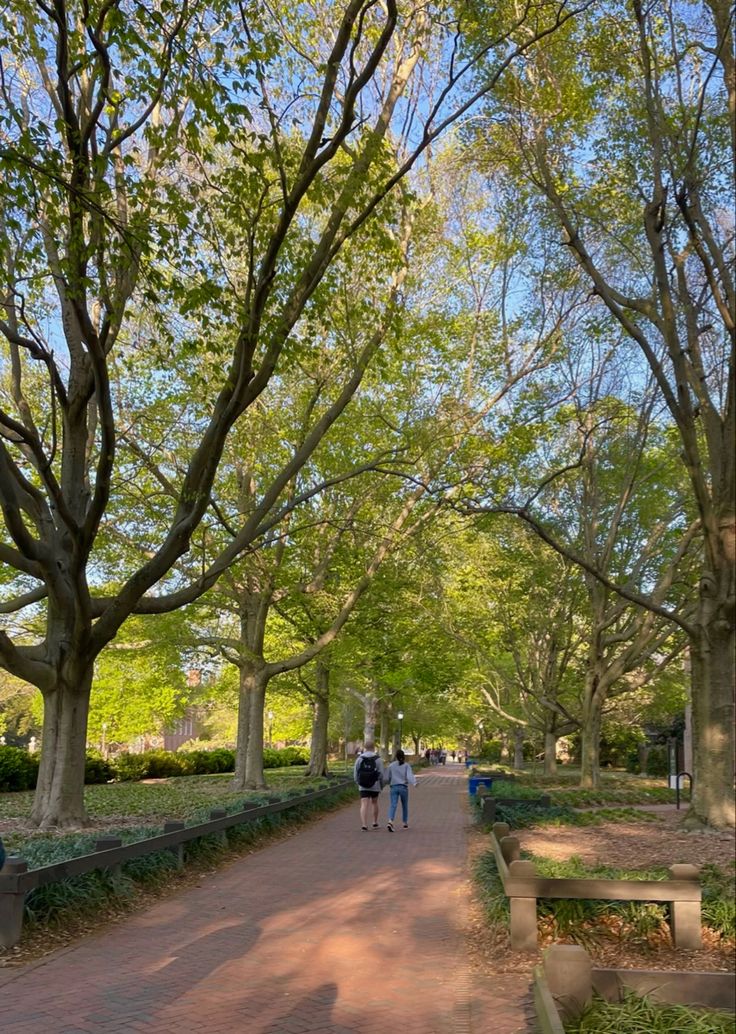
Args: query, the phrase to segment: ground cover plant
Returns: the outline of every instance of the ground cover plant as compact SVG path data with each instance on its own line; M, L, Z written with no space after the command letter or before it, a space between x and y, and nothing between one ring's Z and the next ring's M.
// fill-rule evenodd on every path
M734 1027L734 1014L657 1003L630 993L626 995L621 1003L609 1003L596 997L591 1006L579 1019L565 1023L566 1034L644 1034L732 1034Z
M575 809L568 805L554 804L547 808L531 802L528 798L536 796L533 794L526 796L517 795L514 801L496 805L496 822L507 822L512 829L528 828L534 826L566 826L583 827L637 821L657 823L658 819L656 815L628 807L603 807L592 810ZM482 805L483 795L476 794L471 799L477 821L482 822Z
M491 795L518 798L537 797L544 794L549 796L553 805L568 805L572 807L583 807L617 805L646 805L676 802L676 791L663 784L663 779L646 777L620 771L601 771L601 786L594 789L584 789L577 786L581 771L576 767L560 766L555 776L547 776L528 769L517 771L515 782L495 781L491 790ZM681 801L689 801L689 789L683 789L680 794ZM477 774L482 776L483 770L478 767Z
M164 821L174 819L192 823L203 819L211 807L225 808L232 812L243 806L264 801L264 792L232 790L228 772L203 776L189 776L166 779L153 783L126 782L85 787L85 803L96 838L102 833L124 837L128 828L155 825L159 828ZM80 833L63 834L54 830L34 831L28 822L33 800L32 792L25 792L0 795L0 833L10 853L26 855L30 844L66 842L73 843ZM326 784L322 778L306 779L300 769L291 766L269 772L269 794L313 789Z
M534 826L547 827L563 826L584 827L602 826L609 823L642 822L655 823L659 821L656 815L638 810L631 807L603 807L592 810L575 809L565 805L553 805L548 809L520 804L518 805L504 805L497 807L497 821L507 822L513 829L525 828Z

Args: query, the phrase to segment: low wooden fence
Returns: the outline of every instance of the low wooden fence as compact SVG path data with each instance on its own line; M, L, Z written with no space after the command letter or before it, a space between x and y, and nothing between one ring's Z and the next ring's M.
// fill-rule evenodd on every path
M225 841L227 829L248 823L262 817L335 796L354 784L351 779L341 778L334 780L331 785L322 789L284 799L275 799L264 805L251 807L229 815L224 809L211 809L209 820L190 827L177 820L165 823L163 834L125 845L116 837L103 837L96 842L95 852L31 870L20 856L8 856L0 873L0 946L11 947L17 944L21 938L26 895L36 888L101 869L120 870L123 863L161 851L172 851L179 867L184 865L184 846L187 842L213 834L220 835Z
M497 821L497 808L524 807L534 807L542 809L549 809L551 805L551 798L547 795L542 795L536 798L523 798L499 797L483 793L481 807L481 817L483 824L492 825Z
M577 1021L592 1002L594 992L608 1002L620 1002L627 992L650 998L656 1002L732 1012L736 1007L736 986L731 972L663 971L594 968L589 953L579 945L554 945L545 951L542 965L535 967L533 990L539 1029L544 1034L565 1034L564 1023Z
M542 877L537 873L533 862L520 859L520 844L517 838L510 836L510 827L505 823L495 823L490 834L491 842L500 876L510 904L511 948L518 951L535 951L537 947L537 898L669 902L671 932L674 945L679 948L694 949L701 947L701 892L698 867L687 864L672 865L669 870L672 879L659 881L574 878L559 879Z

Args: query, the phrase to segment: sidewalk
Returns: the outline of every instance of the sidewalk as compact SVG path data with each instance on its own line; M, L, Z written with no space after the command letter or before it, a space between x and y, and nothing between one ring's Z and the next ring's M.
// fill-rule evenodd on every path
M328 815L286 839L240 859L154 907L14 975L0 989L0 1029L6 1034L194 1034L375 1034L396 1031L405 1034L525 1034L532 1031L528 979L507 976L475 988L470 980L462 938L468 889L465 875L466 773L458 766L429 770L411 796L410 829L389 834L385 827L387 793L382 794L380 830L361 832L357 804Z

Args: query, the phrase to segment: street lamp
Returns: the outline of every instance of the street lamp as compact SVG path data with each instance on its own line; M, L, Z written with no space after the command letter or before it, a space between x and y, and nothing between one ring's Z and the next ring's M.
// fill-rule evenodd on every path
M273 735L272 731L273 727L274 712L270 709L267 714L269 724L268 727L268 744L271 749L273 745Z
M398 739L399 741L398 746L401 750L402 740L402 724L404 715L403 711L398 711L397 716L399 724L398 735Z

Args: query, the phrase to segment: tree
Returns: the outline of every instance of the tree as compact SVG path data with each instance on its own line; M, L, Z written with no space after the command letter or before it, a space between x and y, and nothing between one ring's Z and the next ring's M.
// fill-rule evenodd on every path
M700 530L702 556L696 612L672 616L688 637L691 652L695 771L694 819L715 826L731 826L734 820L734 667L736 624L736 494L734 355L736 340L736 294L733 270L733 176L736 94L732 19L728 4L713 0L702 3L633 3L626 7L601 5L564 40L556 41L508 85L505 104L509 134L500 146L510 161L512 139L519 173L546 199L548 213L562 231L564 242L603 309L637 348L656 385L677 435L679 451ZM653 603L647 592L616 587L643 608Z
M268 387L293 345L295 329L334 260L349 240L391 221L391 192L440 132L490 88L462 93L478 61L495 62L494 83L513 60L577 11L543 4L530 37L506 7L489 21L475 52L460 68L440 14L433 23L426 9L348 0L316 13L306 7L290 33L282 30L279 10L226 2L148 8L118 0L95 7L14 0L2 12L3 50L1 292L7 385L0 414L0 499L6 528L0 558L18 574L6 612L43 602L45 633L31 644L0 634L0 659L7 670L39 687L44 697L44 747L32 820L42 827L83 823L83 769L89 699L95 659L132 613L163 613L203 594L225 567L258 537L262 520L350 398L371 356L370 348L356 360L354 376L264 497L223 557L186 593L171 592L167 574L188 549L207 509L223 448L234 425ZM111 355L144 346L163 369L181 345L192 360L217 346L222 374L192 422L193 447L176 471L176 505L168 506L165 532L152 534L146 561L126 573L110 597L95 591L114 582L97 568L98 537L114 488L120 432L111 387ZM415 102L411 119L401 102L431 34L440 73L431 79L437 95ZM146 302L153 308L159 341L141 345L135 311ZM398 162L391 141L401 138L400 121L413 131L423 125Z

